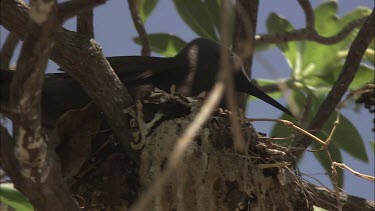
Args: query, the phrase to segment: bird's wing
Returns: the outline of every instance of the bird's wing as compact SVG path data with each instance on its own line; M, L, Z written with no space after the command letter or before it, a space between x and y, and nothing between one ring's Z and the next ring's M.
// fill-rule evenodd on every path
M126 82L145 79L173 69L178 69L179 64L176 61L174 57L168 58L155 57L141 56L120 56L116 57L106 57L112 67L116 73L121 79L121 81Z
M178 69L179 65L175 58L176 57L163 58L159 57L139 56L115 56L113 57L106 57L112 68L119 77L122 82L130 82L145 79L173 69ZM60 68L59 71L64 71L64 69Z

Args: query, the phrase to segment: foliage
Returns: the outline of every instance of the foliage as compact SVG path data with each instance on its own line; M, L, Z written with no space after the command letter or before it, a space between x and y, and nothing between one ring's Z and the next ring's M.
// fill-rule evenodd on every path
M0 197L0 201L5 204L11 207L17 211L34 211L33 207L23 194L22 194L17 190L14 188L12 184L1 184L0 187L0 193L1 191Z
M138 9L140 17L143 23L145 23L147 20L149 16L156 6L156 5L158 2L158 0L139 0L138 3Z
M346 53L349 46L355 34L354 33L340 42L329 46L309 41L283 43L277 45L284 55L291 70L291 79L287 83L292 84L292 88L290 97L299 111L303 110L308 96L313 98L307 122L311 121L315 115L320 105L330 90L342 69ZM341 150L345 151L352 156L363 161L368 162L368 158L366 152L364 143L356 128L344 115L339 114L340 123L333 137L333 140L330 146L330 152L334 160L338 162L342 162ZM367 8L358 8L340 18L336 17L337 9L337 2L331 1L322 4L315 9L316 25L316 30L323 36L331 36L339 32L345 26L352 21L370 14L371 11ZM353 90L373 81L374 81L374 67L364 63L360 66L355 78L348 89ZM272 12L268 18L268 30L272 33L284 32L293 30L294 28L287 20ZM337 114L333 113L323 128L326 128L317 134L322 140L326 140ZM327 172L331 172L331 166L327 163L327 159L323 153L314 153L314 154ZM273 129L272 136L286 135L282 126L276 125ZM339 180L343 182L343 174L339 172ZM317 149L321 148L314 142L312 148ZM275 85L278 82L274 81ZM285 116L279 117L284 118Z

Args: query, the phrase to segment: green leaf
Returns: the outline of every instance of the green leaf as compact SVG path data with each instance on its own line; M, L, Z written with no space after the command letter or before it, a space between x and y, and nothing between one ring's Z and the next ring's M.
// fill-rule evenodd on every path
M209 16L211 20L214 24L216 29L220 29L220 0L204 0L204 3L208 9L210 16Z
M354 79L353 80L350 85L349 88L349 89L354 90L359 88L369 83L374 83L375 78L375 74L374 67L369 66L365 64L361 64L359 67Z
M374 48L368 48L365 52L364 57L363 55L363 60L368 62L374 65L375 61L375 53Z
M207 5L200 0L188 0L190 1L182 0L173 0L174 4L179 14L184 21L194 32L200 36L205 38L209 38L214 40L218 40L215 29L215 23L216 21L212 19L211 14Z
M358 30L354 30L356 31L338 43L330 45L326 45L308 41L301 43L302 67L303 71L301 79L312 75L318 76L323 78L328 77L332 77L332 69L336 68L341 62L344 59L337 53L348 48ZM322 4L315 9L316 25L316 29L321 36L331 36L335 35L351 22L358 19L366 16L370 14L371 10L367 8L358 8L347 14L343 18L338 18L337 13L338 6L336 1L330 1Z
M158 2L158 0L139 0L138 3L138 11L141 19L144 24L147 20L149 16L156 6L156 5Z
M320 207L314 206L313 207L313 211L329 211L325 209Z
M294 30L294 27L291 25L289 21L275 13L271 13L267 19L267 27L269 32L272 33L277 33L288 32ZM299 58L299 54L298 47L296 42L285 42L287 43L283 43L277 44L277 45L284 54L287 60L289 66L292 70L297 71L298 69L298 64L297 62Z
M33 211L34 209L32 205L30 203L25 196L15 189L12 184L1 184L0 187L1 192L0 197L0 201L5 204L13 208L17 211Z
M157 33L153 34L149 34L148 37L150 44L152 52L153 51L167 57L171 57L176 55L179 51L181 49L186 45L186 42L180 38L174 35L165 33ZM141 45L141 41L139 37L135 37L136 38L133 38L134 42L140 45Z
M332 138L332 142L338 147L346 152L353 157L365 162L368 162L368 157L366 151L364 142L357 130L351 122L344 116L340 113L339 119L339 123L334 134ZM331 129L336 118L336 113L334 112L330 117L326 123L323 128L331 128L324 133L324 139L328 138L328 135Z
M343 150L353 157L368 163L368 159L366 151L364 142L362 138L354 125L344 116L340 112L339 117L339 124L337 127L335 132L332 137L332 141L338 148ZM333 112L328 119L322 128L324 128L317 134L324 142L328 137L329 133L330 133L335 121L337 116L336 112ZM314 100L312 106L312 110L311 115L308 121L310 122L315 114L319 108L324 99L319 96L314 96Z
M317 159L322 166L330 176L331 179L332 172L331 163L328 158L326 154L323 150L317 152L313 152L313 154ZM336 143L330 142L332 143L328 145L328 150L333 160L333 161L342 163L342 157L341 153L339 149L335 144ZM343 170L339 168L335 168L338 174L338 182L339 187L343 187L344 176L343 171ZM316 150L321 149L321 144L315 141L313 141L311 145L311 149ZM327 134L323 132L325 137L329 134ZM324 141L324 138L320 138L323 139Z

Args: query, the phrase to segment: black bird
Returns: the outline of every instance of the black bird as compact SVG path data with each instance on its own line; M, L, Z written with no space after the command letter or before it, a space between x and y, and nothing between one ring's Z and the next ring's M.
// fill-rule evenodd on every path
M204 91L210 91L216 81L219 70L220 53L221 45L214 41L202 38L197 38L189 43L174 57L166 58L142 56L128 56L106 57L110 64L133 98L142 99L148 95L155 87L169 92L172 85L176 85L176 91L185 96L195 96ZM52 74L46 74L43 89L43 98L42 102L43 112L48 112L51 119L51 123L67 110L80 108L86 105L90 100L80 85L65 73L54 73ZM291 112L251 83L236 55L231 52L234 78L236 91L243 92L256 97L292 116ZM13 71L6 71L2 70L0 73L1 97L1 106L3 111L9 104L9 86L13 75Z
M202 38L197 38L189 43L174 57L167 58L136 56L129 56L111 57L107 58L112 67L134 97L141 98L147 95L155 86L165 91L169 91L172 85L176 85L177 91L185 96L195 96L204 91L209 91L215 83L219 70L219 66L221 45L214 41ZM232 63L236 91L243 92L258 98L286 113L293 116L290 111L258 88L252 84L237 56L231 51Z

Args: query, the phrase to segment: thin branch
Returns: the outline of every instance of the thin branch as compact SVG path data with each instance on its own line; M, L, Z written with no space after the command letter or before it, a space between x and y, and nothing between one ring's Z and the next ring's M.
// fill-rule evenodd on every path
M58 8L58 12L61 19L62 20L64 21L78 14L87 10L90 10L99 5L106 3L107 0L89 0L91 1L83 0L74 0L72 1L66 1L59 4Z
M373 176L368 175L360 173L360 172L354 170L346 165L347 164L341 163L333 162L333 166L335 166L336 168L336 166L341 168L342 169L346 169L355 175L362 178L372 182L375 182L375 177Z
M306 28L311 30L315 30L315 18L313 9L309 0L298 0L298 2L302 8L305 14L306 22Z
M281 123L285 126L289 128L293 129L301 133L306 135L307 136L311 137L311 138L324 146L326 145L324 141L323 141L319 138L305 130L297 126L293 123L291 121L279 119L261 118L247 118L247 120L252 121L265 121Z
M338 105L343 95L344 95L353 79L357 71L364 53L374 37L374 9L370 16L369 16L351 45L346 59L342 70L337 80L326 98L320 107L317 113L307 129L312 130L319 130L324 124L327 120L330 115ZM311 139L307 138L303 138L293 144L293 147L306 149L311 143ZM299 156L304 150L300 150L293 153L295 156Z
M11 69L10 64L11 59L13 55L14 51L17 46L18 42L19 44L19 40L17 37L14 33L9 33L5 41L1 50L0 67L6 69Z
M364 17L360 19L355 20L350 23L343 29L335 35L328 37L324 37L320 35L314 30L307 29L305 28L289 32L272 34L257 35L255 39L255 45L258 45L268 43L279 43L293 41L302 41L306 40L310 41L314 41L318 43L329 45L335 44L341 41L346 37L357 27L362 25L368 17Z
M224 83L218 81L210 93L206 101L193 121L184 132L176 143L176 145L169 158L165 168L159 177L153 181L153 183L145 193L140 196L138 201L131 210L136 211L141 211L145 210L152 199L165 185L172 174L176 169L181 161L188 147L192 142L202 126L207 120L211 115L213 111L217 106L221 98L224 91Z
M139 15L137 5L138 0L128 0L128 3L131 14L132 19L135 27L140 37L142 44L142 48L141 52L142 56L150 56L150 45L148 40L147 33L145 29L142 21Z

